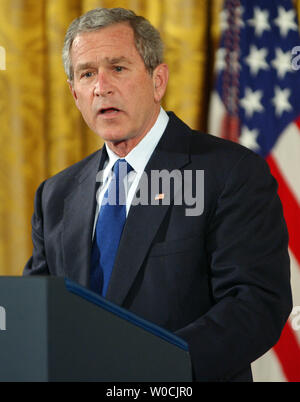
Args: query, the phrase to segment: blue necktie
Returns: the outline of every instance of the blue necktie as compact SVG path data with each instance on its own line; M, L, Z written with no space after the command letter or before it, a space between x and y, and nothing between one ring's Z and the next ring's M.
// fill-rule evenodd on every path
M91 289L105 297L107 290L119 244L126 219L126 197L125 192L124 179L133 168L123 159L118 159L113 168L113 177L104 195L97 221L95 231L91 257L91 272L90 281Z

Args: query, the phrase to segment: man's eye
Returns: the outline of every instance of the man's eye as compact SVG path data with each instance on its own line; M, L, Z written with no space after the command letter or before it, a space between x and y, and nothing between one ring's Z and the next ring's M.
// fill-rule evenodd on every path
M120 66L115 66L114 68L116 72L120 72L124 70L124 67Z
M82 78L88 78L92 77L93 73L91 72L87 72L82 74Z

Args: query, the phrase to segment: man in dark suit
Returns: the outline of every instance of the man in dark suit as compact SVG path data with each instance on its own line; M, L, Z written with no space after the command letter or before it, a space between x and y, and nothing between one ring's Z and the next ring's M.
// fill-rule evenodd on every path
M117 159L125 159L132 169L126 201L126 219L107 280L106 298L155 323L174 332L189 343L195 380L232 381L250 381L251 377L250 363L275 345L292 307L289 276L288 237L275 182L264 160L240 145L208 135L194 132L172 113L167 113L159 106L168 82L168 68L162 60L162 46L158 32L145 20L124 9L96 9L74 21L67 32L64 50L64 62L74 100L90 128L105 140L105 147L41 184L36 194L33 221L33 253L24 270L24 275L48 274L66 277L102 293L104 284L101 243L97 243L98 229L109 233L115 224L105 223L101 214L106 192L111 182L109 175ZM169 179L169 185L152 190L157 172L163 172ZM102 173L100 186L96 180Z

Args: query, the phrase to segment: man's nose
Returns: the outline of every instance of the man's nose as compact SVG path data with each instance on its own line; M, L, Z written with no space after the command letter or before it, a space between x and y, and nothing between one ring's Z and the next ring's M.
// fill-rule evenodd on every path
M97 79L97 83L96 81L94 92L95 96L106 96L112 93L113 92L112 87L112 85L107 72L101 71L98 74Z

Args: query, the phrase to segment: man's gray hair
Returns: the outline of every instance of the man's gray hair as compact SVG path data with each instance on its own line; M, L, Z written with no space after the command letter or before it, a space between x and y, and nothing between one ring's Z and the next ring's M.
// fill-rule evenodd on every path
M164 46L159 33L157 29L152 26L150 22L141 16L137 16L133 11L120 8L97 8L90 11L76 19L70 24L65 37L63 51L62 53L64 68L69 80L73 81L74 77L74 73L70 54L72 45L74 40L80 33L96 31L102 28L119 23L128 23L133 30L134 34L136 48L144 61L145 67L151 75L156 67L163 62L163 56Z

